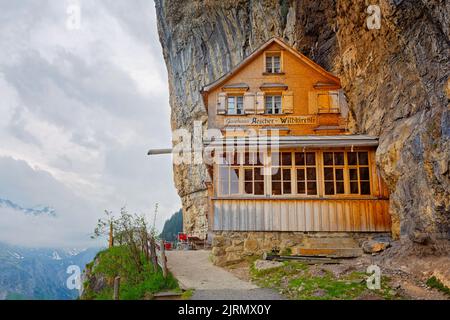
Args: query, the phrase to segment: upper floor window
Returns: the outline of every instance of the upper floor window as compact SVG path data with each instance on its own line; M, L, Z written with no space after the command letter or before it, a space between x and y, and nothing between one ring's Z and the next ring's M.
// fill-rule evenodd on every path
M265 98L265 112L268 114L281 114L282 112L282 96L280 95L266 95Z
M266 70L264 70L268 73L280 73L281 71L281 57L280 53L267 53L266 56Z
M228 96L227 101L227 114L234 115L239 115L244 113L243 106L243 96Z
M338 113L340 112L339 107L339 96L337 92L324 92L322 93L318 93L317 98L318 113Z

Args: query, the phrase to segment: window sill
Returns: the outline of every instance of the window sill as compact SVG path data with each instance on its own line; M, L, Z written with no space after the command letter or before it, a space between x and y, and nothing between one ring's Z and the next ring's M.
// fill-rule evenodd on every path
M262 74L266 76L274 76L285 75L285 72L272 73L270 72L263 72Z

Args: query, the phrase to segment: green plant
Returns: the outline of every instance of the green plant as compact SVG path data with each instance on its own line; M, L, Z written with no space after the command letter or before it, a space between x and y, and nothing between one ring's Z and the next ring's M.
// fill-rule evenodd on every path
M437 289L442 292L448 295L450 295L450 288L446 286L438 279L434 276L431 276L426 282L427 286Z

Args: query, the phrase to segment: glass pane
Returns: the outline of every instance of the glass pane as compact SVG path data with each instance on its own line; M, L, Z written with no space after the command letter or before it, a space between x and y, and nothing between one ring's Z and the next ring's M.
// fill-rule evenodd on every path
M279 114L281 113L281 96L274 96L274 113Z
M333 153L329 152L325 152L323 153L324 165L333 165Z
M345 193L344 186L344 182L336 182L336 194L343 194Z
M275 168L270 169L272 170L272 180L276 180L280 181L281 179L281 169L277 167Z
M304 153L302 153L296 152L295 155L295 163L297 166L301 166L305 165L305 158Z
M316 180L316 169L314 168L307 168L307 180Z
M237 181L231 181L230 184L230 194L235 194L239 193L239 182Z
M304 169L297 169L297 179L298 181L302 181L305 180L305 173Z
M286 194L291 194L291 183L289 182L283 182L283 193Z
M313 152L308 152L310 153L306 153L306 165L315 165L315 153Z
M357 165L357 156L356 152L348 152L347 154L348 160L348 164L351 165Z
M333 195L334 193L334 183L332 182L325 182L325 194L328 195Z
M350 182L350 192L353 194L357 194L359 193L358 186L358 182L356 181L352 182Z
M351 169L349 170L350 180L358 180L357 169Z
M246 190L244 190L246 194L253 194L253 182L245 182L245 187L244 189Z
M280 195L281 193L281 182L272 182L272 194L275 195Z
M324 176L325 180L334 180L333 169L332 167L327 167L325 168L324 169Z
M229 194L228 191L228 181L220 180L219 183L219 190L220 188L219 192L220 194L225 195Z
M228 111L230 112L232 109L234 112L235 106L235 97L231 96L229 96L228 99Z
M264 195L264 182L262 181L255 181L254 184L254 194L257 195Z
M317 193L317 186L316 182L308 182L307 185L307 191L308 195L316 195Z
M291 157L292 159L291 154L292 153L283 152L282 155L281 159L283 167L284 166L290 166L292 164Z
M344 180L343 175L343 169L335 169L335 176L337 181L342 181Z
M366 195L370 195L370 183L368 182L361 182L360 184L361 190L361 194Z
M219 179L226 180L228 180L228 168L230 167L224 166L219 166Z
M359 170L360 176L360 180L369 180L369 168L367 167L360 167Z
M359 165L368 165L368 153L366 152L360 152L358 153L359 161Z
M291 179L291 170L289 169L283 169L283 180L286 181L290 181Z
M337 165L344 165L344 153L342 152L335 152L334 155L334 164Z
M266 56L266 72L272 72L272 57L268 56L267 58Z
M232 181L238 181L239 179L239 168L231 168L230 175L231 182Z
M276 73L280 72L280 56L274 56L273 59L274 68L274 72Z
M280 164L281 159L280 158L280 153L278 152L272 152L271 157L271 162L272 166L276 166Z
M304 182L298 182L297 185L297 193L301 194L305 194L306 193L305 184Z
M256 180L260 180L264 181L263 168L261 167L255 167L254 172L254 179Z
M266 104L266 113L267 113L271 114L272 112L272 105L273 99L272 101L273 96L266 96L265 100Z
M245 169L244 172L245 181L253 181L253 170L251 169Z
M243 96L238 96L237 99L237 114L242 114L243 112Z

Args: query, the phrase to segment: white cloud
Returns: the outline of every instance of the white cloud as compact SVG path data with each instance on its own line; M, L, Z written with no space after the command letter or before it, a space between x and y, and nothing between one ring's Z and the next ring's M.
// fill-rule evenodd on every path
M61 207L56 222L47 221L33 233L27 229L26 217L13 217L11 212L0 212L1 234L12 242L26 242L33 246L37 237L45 243L45 233L54 234L55 245L62 243L70 245L85 241L86 232L94 227L93 222L107 209L118 211L125 203L130 211L145 212L151 217L155 203L160 202L158 226L162 227L163 221L181 206L173 186L172 165L167 157L150 158L145 155L148 147L169 146L171 137L168 98L167 78L157 34L153 3L145 0L127 1L80 1L82 10L81 30L71 31L65 27L67 5L75 1L50 0L38 2L25 0L18 2L1 2L0 7L0 94L2 98L0 105L0 157L8 159L10 173L0 169L0 196L32 206L42 204ZM46 184L40 185L44 173L51 177L53 194L49 195ZM24 166L28 167L28 174L17 174ZM40 186L33 192L24 192L31 186ZM89 209L73 211L78 205ZM10 175L20 178L20 183L11 179ZM41 221L27 221L40 226ZM58 194L58 188L66 191Z

